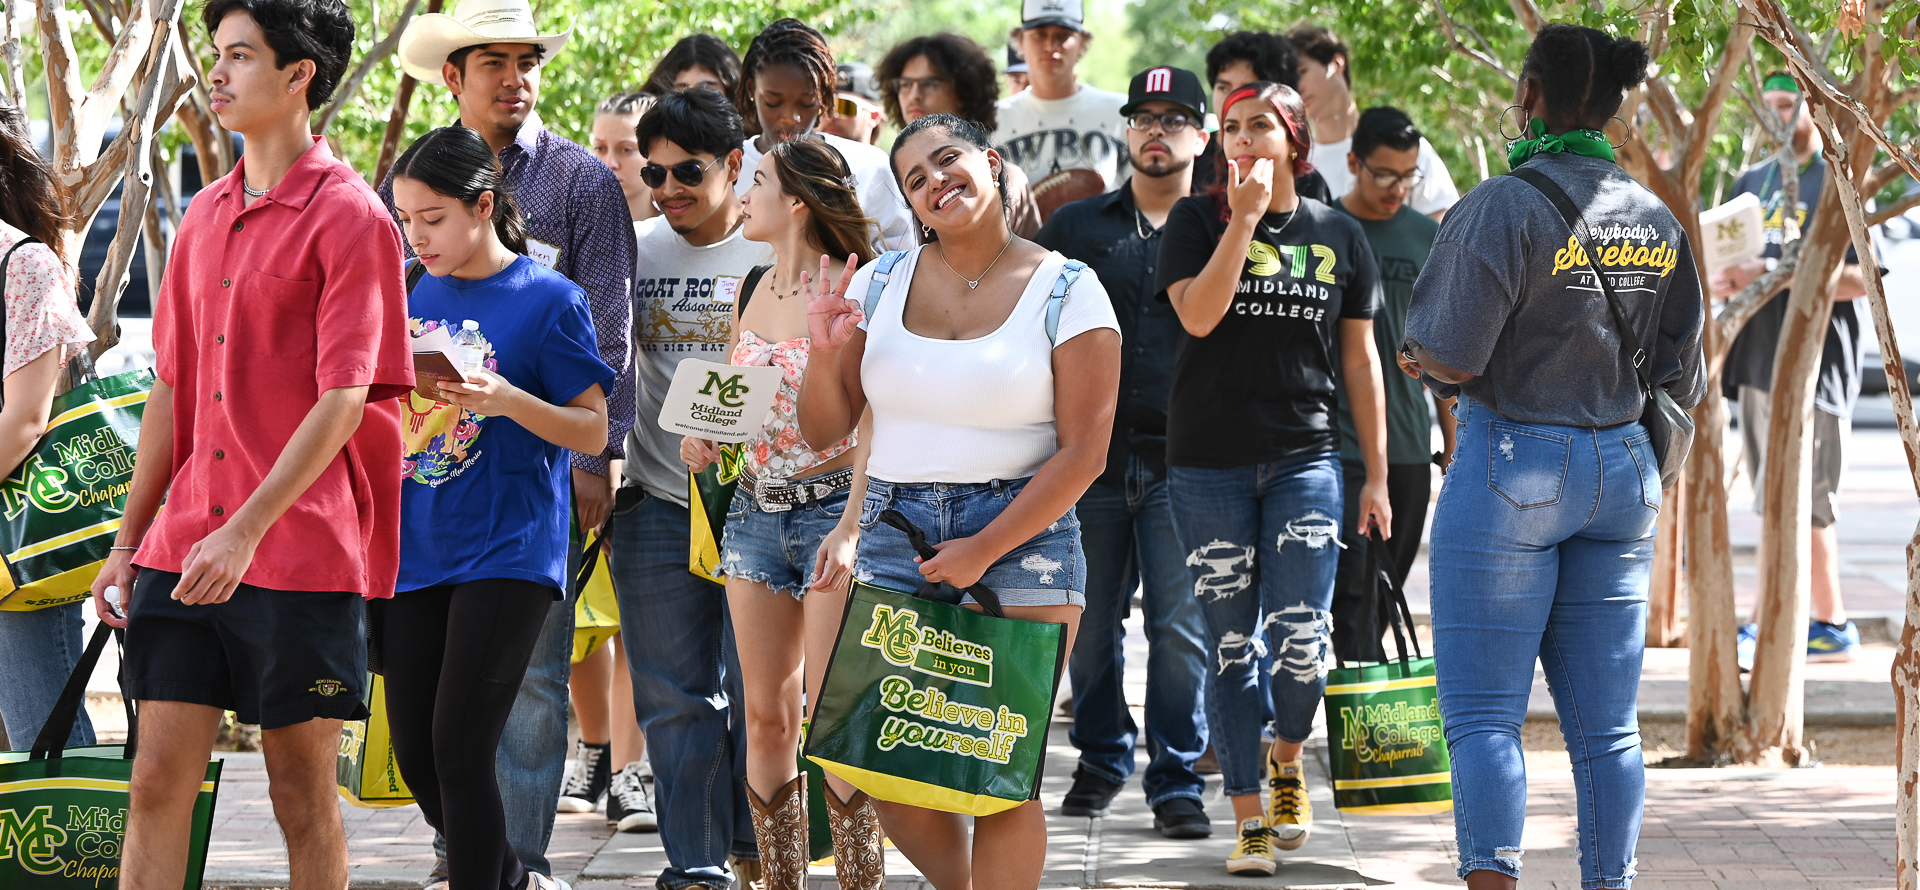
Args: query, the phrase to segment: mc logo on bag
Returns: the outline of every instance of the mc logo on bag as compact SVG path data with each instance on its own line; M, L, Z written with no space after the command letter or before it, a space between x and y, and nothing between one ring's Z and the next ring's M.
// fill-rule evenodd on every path
M863 645L878 649L889 663L933 675L942 676L980 686L992 686L993 652L991 648L956 638L951 632L917 627L918 613L910 610L896 610L886 605L875 605L869 630L861 639Z
M0 809L0 862L15 859L21 868L34 875L111 880L118 878L118 864L126 814L125 809L68 806L64 827L54 816L52 806L37 806L23 816L13 809ZM73 860L61 855L62 849L80 856Z

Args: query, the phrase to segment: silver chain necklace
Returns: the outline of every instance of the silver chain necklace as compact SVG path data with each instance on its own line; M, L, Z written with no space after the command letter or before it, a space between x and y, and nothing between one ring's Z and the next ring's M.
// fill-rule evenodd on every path
M248 197L261 197L268 193L271 187L256 190L251 187L243 176L242 183L243 190Z
M1161 228L1150 227L1143 213L1135 206L1134 213L1137 233L1142 240L1147 240L1161 232Z
M1277 228L1269 225L1265 222L1263 217L1261 221L1261 226L1272 236L1277 238L1287 229L1298 215L1300 211L1300 207L1297 204L1293 211L1290 212L1286 220Z
M1014 236L1010 232L1008 238L1002 249L977 278L970 279L955 270L945 258L944 244L940 247L940 257L944 265L954 274L966 282L970 290L976 289L980 282L987 276L998 261L1010 247Z

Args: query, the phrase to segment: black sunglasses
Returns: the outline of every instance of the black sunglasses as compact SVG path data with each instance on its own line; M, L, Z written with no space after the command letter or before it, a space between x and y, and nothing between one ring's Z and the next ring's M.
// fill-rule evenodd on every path
M665 184L669 170L680 183L690 187L696 187L702 184L706 170L722 159L717 158L705 164L692 160L681 162L670 167L649 163L641 168L640 175L644 183L651 189L657 189Z

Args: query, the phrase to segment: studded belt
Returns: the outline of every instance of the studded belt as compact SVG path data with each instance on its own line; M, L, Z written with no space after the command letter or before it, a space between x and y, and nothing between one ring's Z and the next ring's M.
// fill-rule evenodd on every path
M853 467L846 467L839 470L805 479L783 482L763 479L743 471L740 479L741 483L750 487L763 512L784 512L794 507L805 506L825 499L835 494L850 490L853 479Z

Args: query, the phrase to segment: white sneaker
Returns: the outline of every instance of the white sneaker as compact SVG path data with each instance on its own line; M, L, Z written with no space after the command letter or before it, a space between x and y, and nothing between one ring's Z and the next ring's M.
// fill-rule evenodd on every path
M532 871L528 872L529 878L526 890L573 890L566 881L547 875Z
M607 799L606 812L608 822L621 832L646 832L658 830L658 820L651 802L651 783L642 778L639 762L628 765L613 777Z

